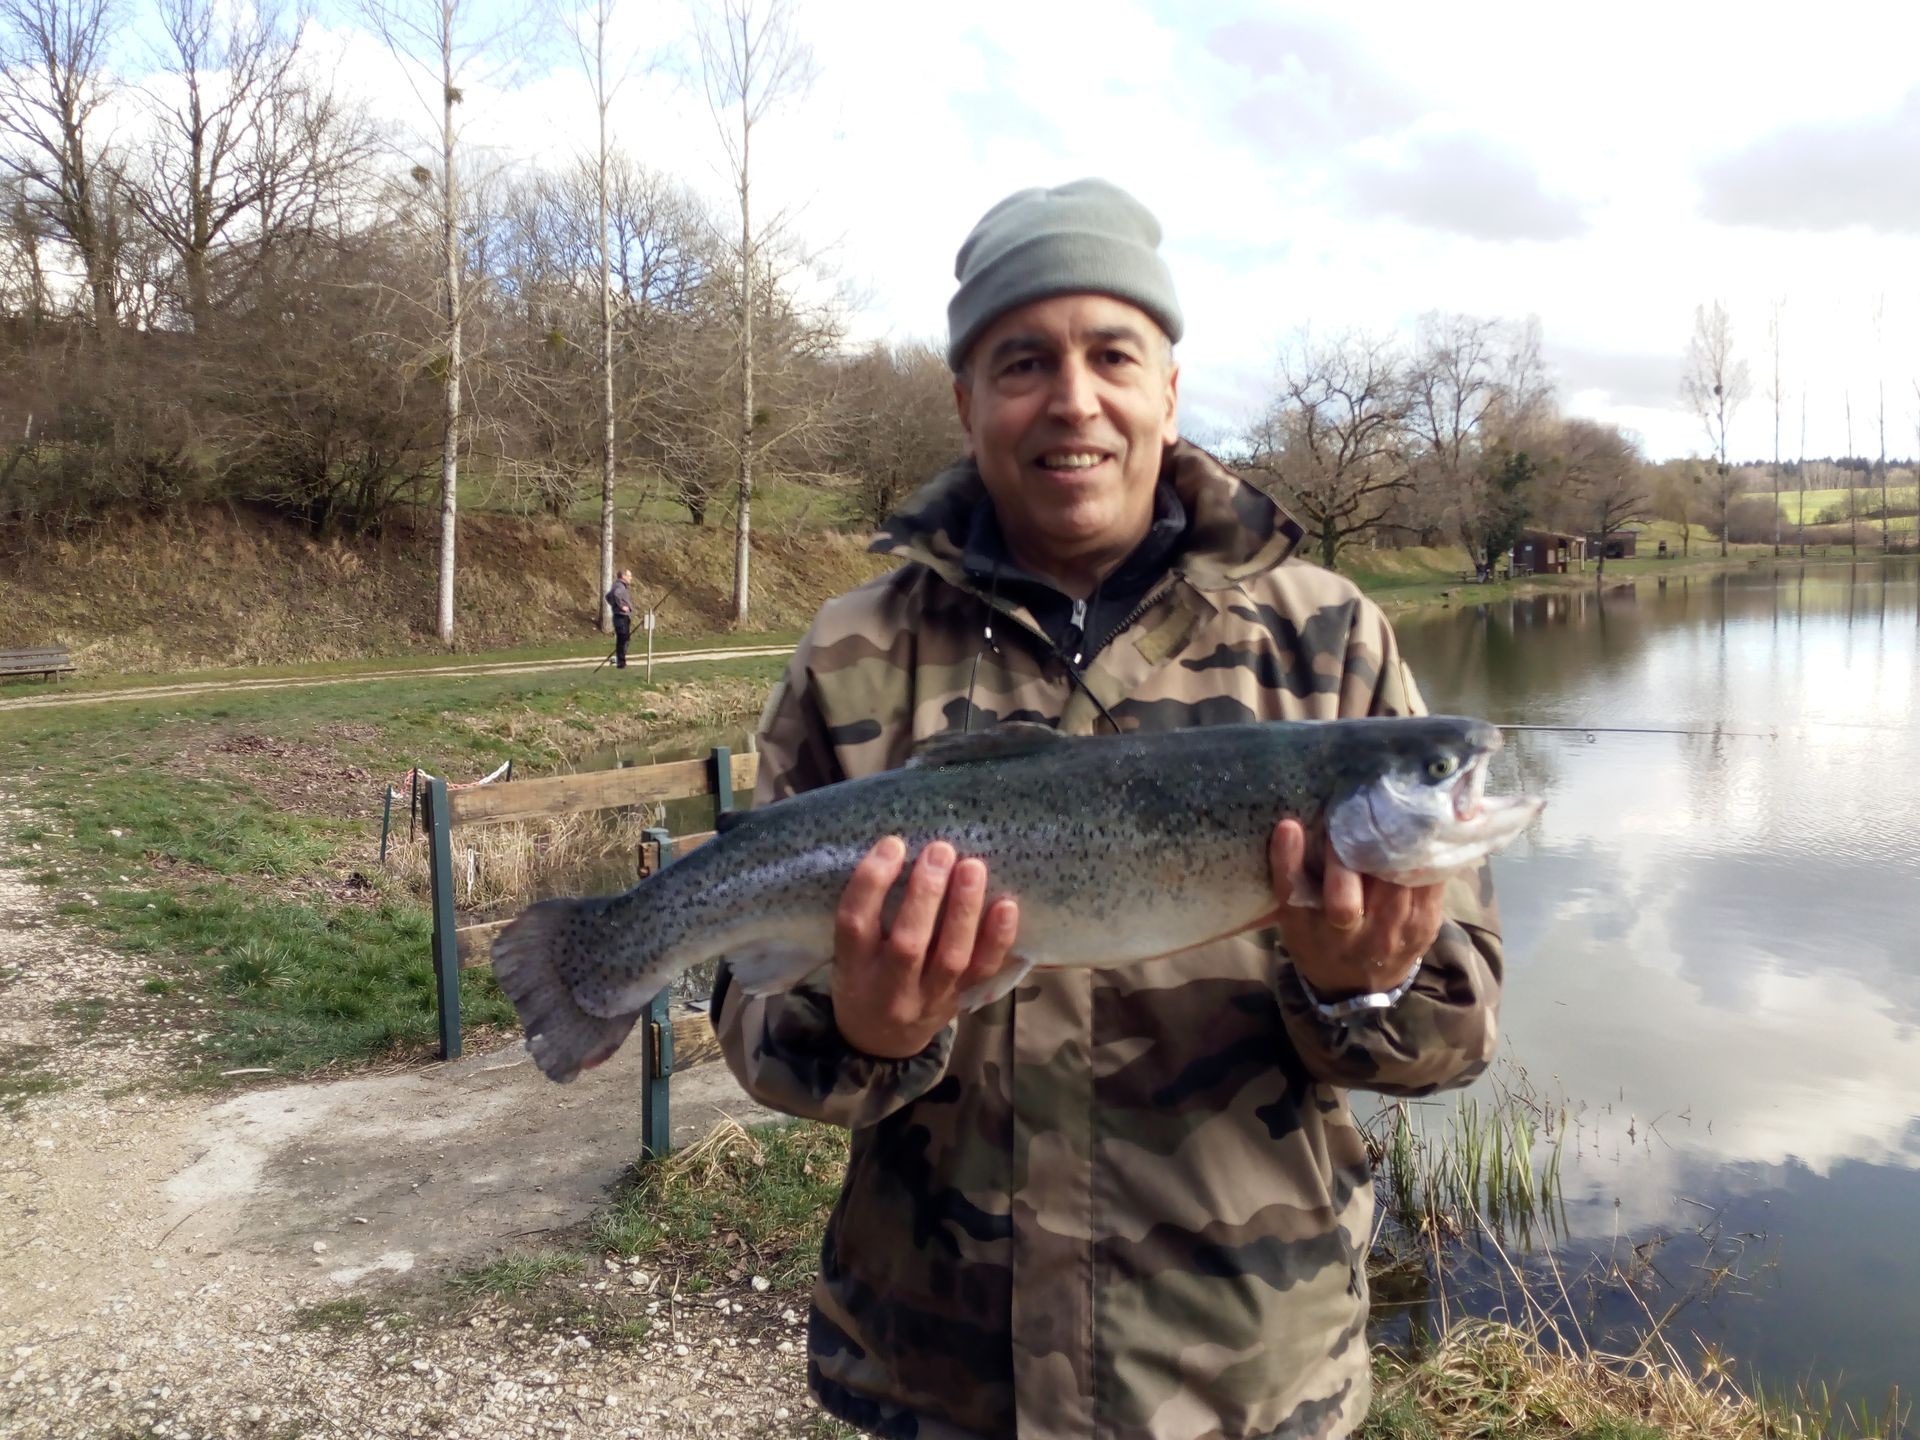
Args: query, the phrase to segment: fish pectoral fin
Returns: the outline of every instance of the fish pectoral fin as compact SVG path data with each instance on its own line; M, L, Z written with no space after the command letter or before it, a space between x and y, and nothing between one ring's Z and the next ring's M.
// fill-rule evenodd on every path
M1006 996L1024 980L1034 967L1034 961L1017 957L1009 957L1002 969L991 978L969 987L955 998L959 1013L967 1013L993 1004Z
M758 997L790 990L815 972L830 967L831 957L823 957L814 949L784 940L764 940L745 943L725 954L724 960L736 983L748 994Z

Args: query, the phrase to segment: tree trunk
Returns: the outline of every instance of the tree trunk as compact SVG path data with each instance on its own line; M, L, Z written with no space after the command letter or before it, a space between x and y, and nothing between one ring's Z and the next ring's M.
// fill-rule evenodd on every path
M454 592L457 526L457 452L461 403L460 378L462 355L461 270L457 219L458 189L455 169L453 108L457 98L452 75L451 20L443 11L442 44L443 76L443 144L442 231L447 330L447 347L443 397L443 426L437 632L443 644L451 645L454 637Z
M745 624L749 611L750 513L753 481L754 441L753 280L753 253L750 217L750 127L744 93L742 97L742 139L739 183L742 226L741 259L741 326L742 405L739 450L739 470L735 544L734 624Z
M608 189L607 103L604 62L605 28L602 23L596 54L599 107L599 144L597 189L601 324L600 347L602 422L600 628L603 633L613 632L612 605L605 599L613 584L615 561L615 446L616 442L613 365L613 311L611 294Z

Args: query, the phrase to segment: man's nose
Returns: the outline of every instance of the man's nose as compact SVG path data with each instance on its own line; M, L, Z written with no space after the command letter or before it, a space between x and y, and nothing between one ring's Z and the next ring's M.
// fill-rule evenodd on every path
M1075 423L1093 418L1098 414L1096 377L1091 366L1081 359L1069 356L1055 371L1049 401L1049 411L1054 419Z

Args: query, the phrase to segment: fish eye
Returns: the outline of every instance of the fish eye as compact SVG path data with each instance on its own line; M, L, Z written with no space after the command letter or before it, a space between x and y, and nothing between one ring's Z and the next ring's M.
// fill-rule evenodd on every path
M1427 773L1433 780L1442 780L1450 776L1458 769L1459 763L1458 758L1450 755L1443 755L1430 760L1426 766Z

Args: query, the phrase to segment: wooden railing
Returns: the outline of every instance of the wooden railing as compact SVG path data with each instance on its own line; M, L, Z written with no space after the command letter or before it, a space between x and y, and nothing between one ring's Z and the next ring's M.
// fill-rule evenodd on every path
M704 759L516 781L469 789L450 789L443 778L431 778L421 794L429 847L433 921L433 947L441 1057L448 1060L461 1054L459 972L490 966L492 940L510 921L457 924L452 843L454 829L688 799L711 798L715 818L731 809L736 788L751 792L757 773L758 755L717 747ZM672 1073L718 1056L718 1048L705 1009L686 1009L674 1016L664 994L656 998L637 1027L645 1079L642 1098L643 1154L664 1154L670 1146L668 1081ZM647 830L636 866L641 877L714 837L712 828L676 836L661 828Z

